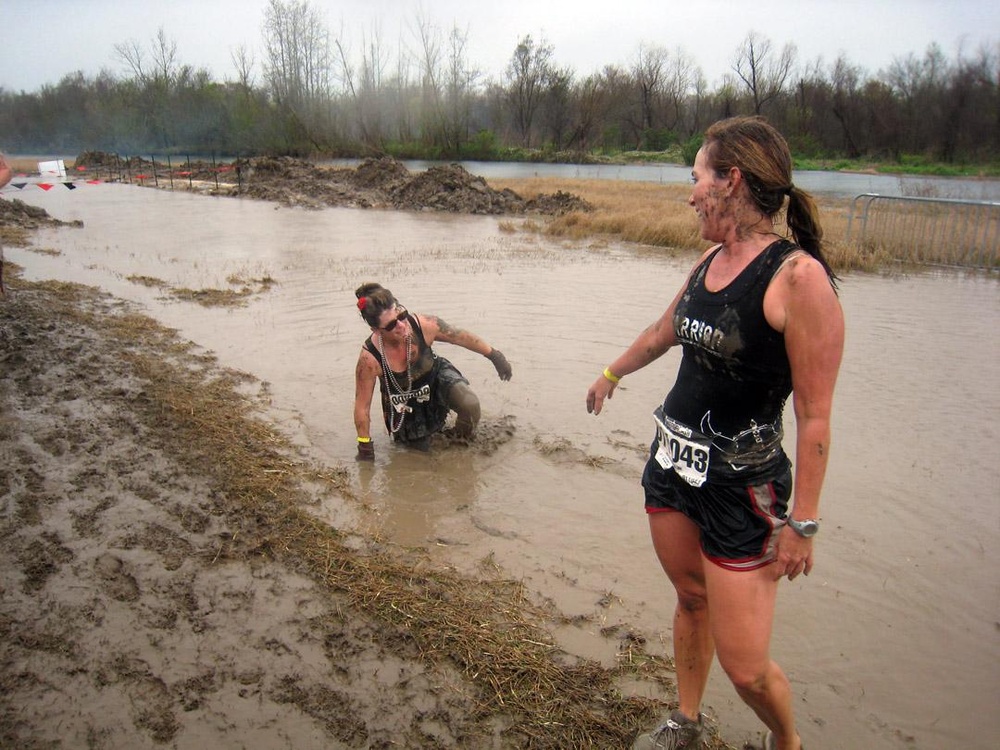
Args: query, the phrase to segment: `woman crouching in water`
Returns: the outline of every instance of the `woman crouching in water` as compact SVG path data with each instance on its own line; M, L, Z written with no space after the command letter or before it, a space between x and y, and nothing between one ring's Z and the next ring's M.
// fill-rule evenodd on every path
M472 437L480 418L480 402L462 373L445 358L436 354L431 347L437 340L453 344L485 356L492 362L501 380L510 380L513 370L504 355L475 334L452 326L436 316L408 312L389 290L376 283L367 283L356 289L357 305L362 317L371 329L371 334L363 344L356 367L356 390L354 416L357 433L359 460L374 460L370 413L375 384L379 381L385 426L395 441L426 451L431 436L443 428L450 411L456 411L455 433L461 437Z

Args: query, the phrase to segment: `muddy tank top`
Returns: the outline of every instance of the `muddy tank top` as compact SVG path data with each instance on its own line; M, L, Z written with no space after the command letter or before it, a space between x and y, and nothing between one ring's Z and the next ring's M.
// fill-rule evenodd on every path
M768 285L784 260L798 247L785 239L768 245L727 287L713 293L705 288L705 276L720 247L696 268L676 308L672 324L684 352L676 381L657 414L661 466L670 467L696 487L707 481L726 485L757 483L782 473L790 464L781 444L783 406L792 389L791 372L782 334L771 328L764 315L763 302Z
M378 360L381 369L379 379L383 416L386 427L394 439L403 442L419 440L437 432L444 426L449 410L447 403L436 393L435 383L442 360L436 356L424 337L421 326L414 314L409 319L418 351L409 373L405 370L398 372L393 371L391 380L386 374L391 369L370 336L363 346Z

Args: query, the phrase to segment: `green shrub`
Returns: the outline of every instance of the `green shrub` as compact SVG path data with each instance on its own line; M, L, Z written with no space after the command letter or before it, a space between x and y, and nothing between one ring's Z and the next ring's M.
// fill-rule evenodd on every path
M693 167L697 153L703 142L703 134L698 134L690 138L683 144L681 153L685 164Z

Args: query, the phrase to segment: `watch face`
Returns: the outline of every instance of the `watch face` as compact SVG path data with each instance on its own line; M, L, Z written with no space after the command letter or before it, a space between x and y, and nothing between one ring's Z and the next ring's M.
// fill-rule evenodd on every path
M819 525L817 521L813 520L808 520L800 522L790 518L788 520L789 525L799 534L804 537L810 537L816 534L819 529Z

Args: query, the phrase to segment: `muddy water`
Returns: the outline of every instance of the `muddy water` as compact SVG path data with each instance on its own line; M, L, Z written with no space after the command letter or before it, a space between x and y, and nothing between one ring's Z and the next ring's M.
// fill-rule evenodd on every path
M59 255L7 248L31 279L55 278L92 284L142 304L150 314L217 355L222 362L266 380L280 424L319 457L348 467L373 517L332 504L319 511L337 523L350 516L401 544L426 546L443 560L468 570L494 564L556 602L565 613L590 618L556 634L567 648L611 663L616 645L597 632L605 625L627 623L649 636L652 648L668 650L673 596L650 551L638 480L651 430L650 412L666 391L677 366L676 353L627 379L599 418L585 414L584 395L591 380L668 302L693 258L603 243L563 246L503 231L498 219L333 209L318 212L101 184L71 191L18 195L63 219L83 219L86 227L45 231L34 243ZM811 577L783 584L772 651L792 679L807 748L990 748L1000 745L1000 543L1000 479L997 419L1000 415L1000 296L996 280L947 272L915 276L849 276L841 286L849 333L835 407L834 450L824 497L816 566ZM474 330L506 353L514 368L513 381L501 383L487 360L443 344L440 349L467 375L484 404L483 440L471 447L439 446L427 455L395 450L380 436L375 465L354 464L353 366L365 333L351 291L365 280L380 280L410 308ZM274 277L278 285L240 309L212 309L161 299L163 293L127 280L132 275L156 277L177 288L227 288L229 277ZM730 742L757 736L758 725L716 669L706 699Z

